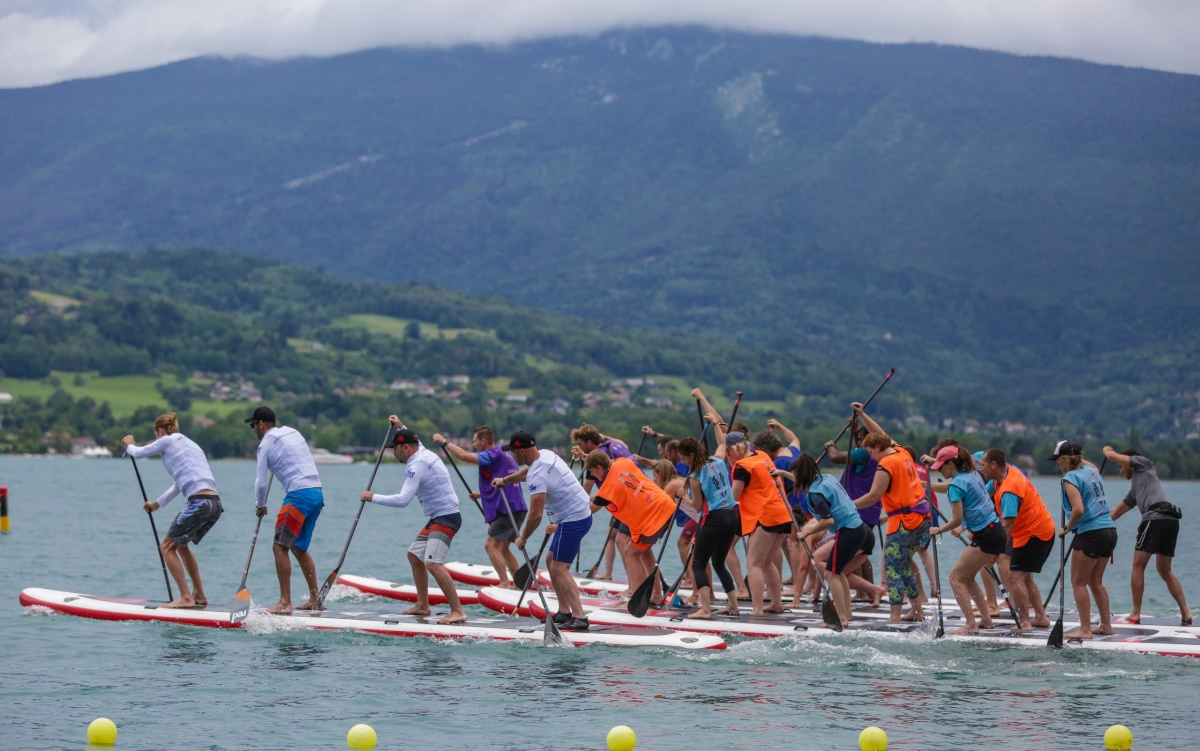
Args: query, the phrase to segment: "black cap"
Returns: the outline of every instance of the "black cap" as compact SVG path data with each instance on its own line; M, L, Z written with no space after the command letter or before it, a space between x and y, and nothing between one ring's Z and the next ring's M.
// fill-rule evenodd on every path
M1049 459L1053 461L1062 456L1081 456L1082 450L1081 446L1068 440L1062 440L1057 443L1053 452Z
M264 406L260 406L254 410L252 415L244 420L245 423L252 423L258 421L262 421L272 423L276 423L276 416L274 412L271 408Z
M531 433L523 431L519 431L512 434L508 443L502 446L502 451L511 451L514 449L522 449L536 446L536 439Z
M394 429L386 444L386 448L393 448L398 445L416 445L420 443L418 436L414 431L405 428Z

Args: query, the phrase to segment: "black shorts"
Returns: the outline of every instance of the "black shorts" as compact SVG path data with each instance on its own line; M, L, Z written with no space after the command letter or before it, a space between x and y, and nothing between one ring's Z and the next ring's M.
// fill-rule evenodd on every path
M1095 559L1107 558L1111 556L1117 544L1117 532L1115 528L1104 528L1076 534L1070 549L1080 551L1087 557Z
M971 546L980 548L987 555L999 555L1004 553L1007 545L1007 534L1002 525L994 522L979 530L971 532L972 536Z
M507 513L502 513L489 524L488 531L488 536L509 543L516 541L527 514L527 510L513 511L512 521ZM515 519L516 529L512 526Z
M863 526L868 530L868 539L864 542L862 550L867 556L871 556L875 549L877 529L881 528L881 525L869 525L865 523Z
M763 525L761 522L756 525L756 529L761 528L768 532L776 534L789 534L792 530L793 526L792 523L784 523L776 525Z
M1028 573L1040 573L1045 562L1054 548L1054 539L1053 535L1049 540L1043 540L1031 536L1025 545L1019 548L1010 548L1008 553L1011 557L1009 570Z
M631 545L636 549L643 551L647 550L654 544L661 540L673 526L673 517L667 520L658 530L651 534L647 535L641 535L636 542L631 541Z
M1148 553L1152 555L1161 555L1167 557L1174 557L1179 528L1179 521L1174 519L1155 519L1141 522L1138 528L1135 550Z
M836 534L833 547L826 564L826 569L833 574L841 574L857 554L863 552L868 542L873 544L874 540L873 529L864 523L857 527L840 529Z

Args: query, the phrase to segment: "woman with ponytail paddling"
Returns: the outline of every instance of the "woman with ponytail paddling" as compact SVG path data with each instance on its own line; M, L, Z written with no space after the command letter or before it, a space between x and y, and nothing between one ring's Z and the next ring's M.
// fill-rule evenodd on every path
M950 583L957 602L963 612L966 623L952 634L978 633L981 628L994 628L994 623L988 610L984 594L974 577L984 568L993 565L1006 546L1007 536L981 478L976 472L972 455L960 446L947 446L937 451L931 470L938 470L950 482L932 484L933 490L946 492L951 505L952 515L950 520L929 530L931 535L939 535L963 526L970 532L972 539L968 547L964 549L950 574ZM972 598L979 608L980 620L977 625L971 606Z
M737 584L726 565L727 556L739 529L737 504L733 497L725 458L726 454L725 435L715 414L711 413L705 417L712 425L717 448L712 457L707 457L707 453L696 439L688 437L680 442L678 451L689 467L687 503L702 514L700 526L696 534L691 568L699 598L700 608L688 617L711 620L713 593L707 570L710 563L728 597L727 606L717 613L738 616Z
M1101 624L1095 633L1113 635L1109 597L1103 582L1103 575L1117 543L1117 532L1108 505L1102 480L1095 466L1082 458L1082 447L1065 439L1057 444L1051 457L1063 474L1061 493L1063 510L1069 517L1059 533L1060 538L1070 531L1077 533L1071 545L1071 583L1079 616L1080 628L1063 636L1072 639L1092 639L1090 591L1095 598Z
M152 512L164 507L182 491L188 504L176 517L159 545L168 569L179 587L180 596L162 607L175 608L203 609L207 604L197 560L187 545L199 543L222 515L223 509L210 466L202 449L179 431L177 414L172 412L158 417L155 423L155 441L143 447L135 446L132 434L122 438L126 453L135 459L161 455L164 467L174 482L157 500L146 502L144 510ZM192 589L188 585L185 570L192 580Z

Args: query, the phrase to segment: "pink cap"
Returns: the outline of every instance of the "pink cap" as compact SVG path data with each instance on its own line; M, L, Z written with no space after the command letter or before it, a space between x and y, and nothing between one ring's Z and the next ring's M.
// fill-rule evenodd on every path
M948 461L955 458L959 455L959 446L946 446L939 450L935 457L935 462L931 465L931 469L938 469Z

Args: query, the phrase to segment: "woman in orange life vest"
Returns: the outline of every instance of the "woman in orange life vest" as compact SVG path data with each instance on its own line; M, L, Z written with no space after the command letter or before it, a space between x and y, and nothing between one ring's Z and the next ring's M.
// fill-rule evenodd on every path
M884 432L871 431L861 443L878 465L875 477L869 492L854 501L857 508L865 508L881 500L887 518L887 539L885 547L885 573L891 610L888 622L898 622L902 620L924 620L916 579L910 565L914 556L928 535L930 510L911 457L897 446ZM909 614L902 616L902 605L906 597L912 606Z
M732 482L733 495L740 508L742 535L749 535L748 576L753 615L769 612L783 612L782 591L782 574L775 562L781 559L782 546L793 529L793 520L786 500L782 483L771 474L775 467L772 457L765 450L750 454L750 444L743 442L727 448L728 456L734 463ZM774 436L767 430L755 436L754 447L766 446ZM771 606L764 609L764 591L770 598Z
M592 514L604 507L630 529L630 543L626 560L629 588L632 593L652 573L656 559L651 548L671 527L678 504L657 485L649 479L633 460L624 457L612 459L602 450L594 450L585 457L585 470L595 477L600 486L591 503ZM656 576L651 602L661 603L662 597L661 583Z

